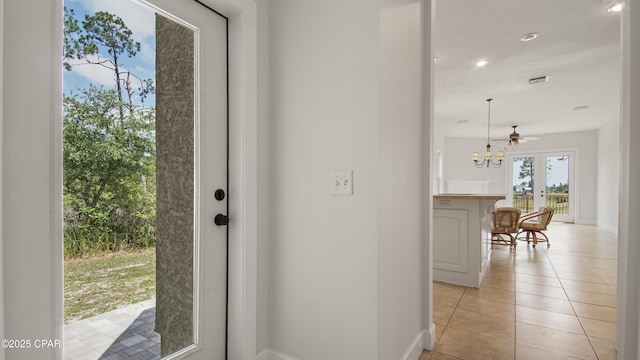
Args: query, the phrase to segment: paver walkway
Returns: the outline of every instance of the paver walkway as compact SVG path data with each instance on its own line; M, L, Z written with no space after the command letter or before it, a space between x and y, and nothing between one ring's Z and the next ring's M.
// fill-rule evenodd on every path
M66 360L160 360L160 335L154 331L155 315L155 300L152 299L141 303L131 305L90 318L73 322L65 325L64 346Z

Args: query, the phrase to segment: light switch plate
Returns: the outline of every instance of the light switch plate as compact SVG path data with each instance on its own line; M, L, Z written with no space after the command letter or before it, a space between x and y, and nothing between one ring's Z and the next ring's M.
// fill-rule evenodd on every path
M353 170L344 170L342 171L332 171L330 175L330 195L353 195Z

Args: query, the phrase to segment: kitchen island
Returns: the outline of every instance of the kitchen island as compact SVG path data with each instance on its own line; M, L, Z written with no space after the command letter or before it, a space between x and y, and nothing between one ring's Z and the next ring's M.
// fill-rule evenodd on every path
M491 253L491 214L494 210L496 202L507 197L502 194L442 194L433 196L433 227L433 280L473 287L479 287L489 265Z

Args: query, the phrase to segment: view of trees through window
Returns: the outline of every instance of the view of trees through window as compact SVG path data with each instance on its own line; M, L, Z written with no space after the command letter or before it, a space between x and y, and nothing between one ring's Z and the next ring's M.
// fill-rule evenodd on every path
M520 209L524 212L532 212L534 207L534 192L537 180L543 182L547 206L553 207L556 214L567 214L568 210L569 182L569 156L545 156L545 163L543 168L538 167L535 161L536 157L524 156L513 159L513 175L512 182L513 200L514 206Z
M155 297L155 221L156 217L155 142L155 25L153 12L129 0L103 2L87 0L66 0L64 9L63 100L63 181L65 284L65 322L87 318L126 305L132 304ZM126 24L124 16L132 21Z
M99 67L112 73L113 83L111 87L91 83L86 87L64 93L64 183L65 229L65 251L68 256L84 255L101 251L150 246L154 244L155 204L155 108L145 102L146 97L154 92L153 79L142 77L125 67L127 58L135 57L140 50L141 44L133 39L131 31L119 17L106 12L98 12L79 21L73 9L65 8L65 43L64 66L67 71L73 71L77 67Z

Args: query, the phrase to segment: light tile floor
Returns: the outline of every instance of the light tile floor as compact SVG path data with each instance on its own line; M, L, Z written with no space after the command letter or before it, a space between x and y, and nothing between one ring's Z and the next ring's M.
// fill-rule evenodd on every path
M615 235L592 226L553 223L547 233L552 246L540 242L536 248L519 241L514 252L506 246L494 245L489 269L479 289L438 282L433 283L434 322L436 326L436 344L433 351L425 351L419 360L476 359L516 359L520 360L539 359L615 359L617 239Z
M65 326L64 344L65 360L160 360L160 335L154 331L155 315L155 299L144 302L127 306L83 320L71 322Z

